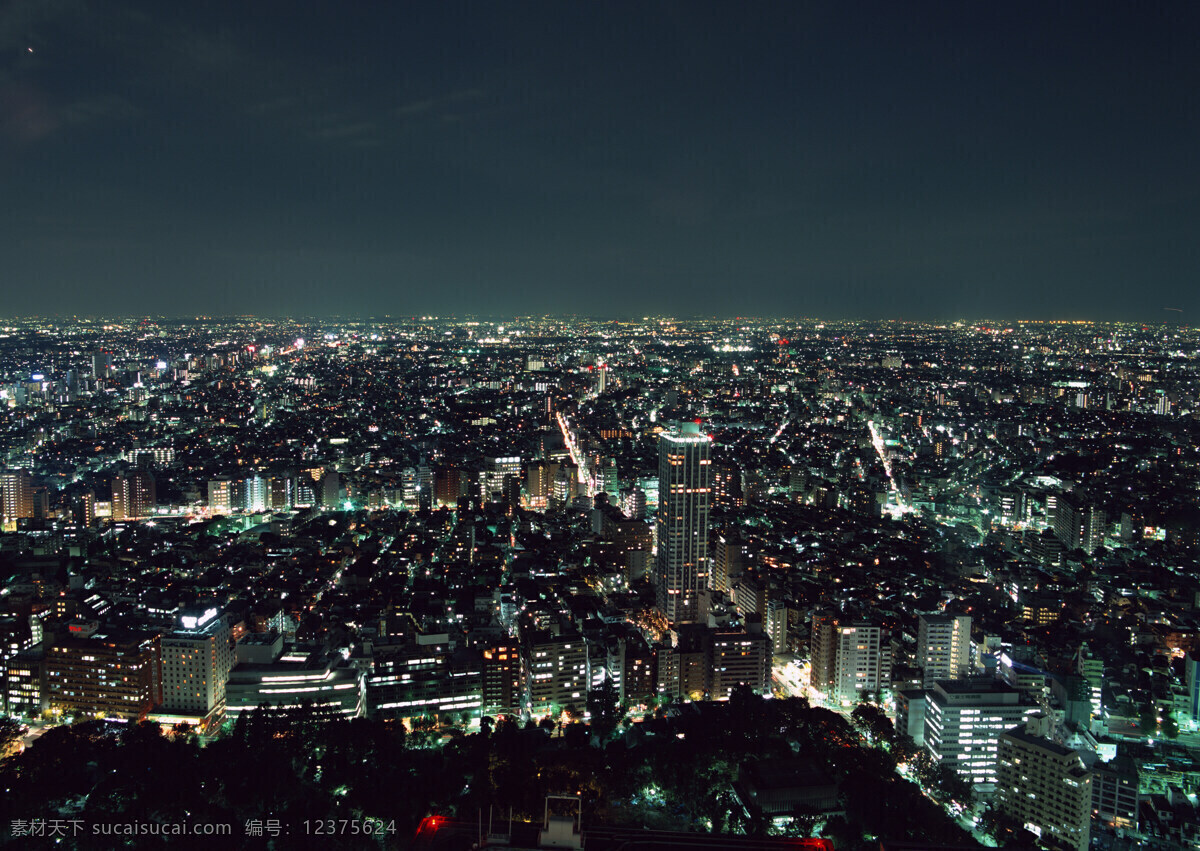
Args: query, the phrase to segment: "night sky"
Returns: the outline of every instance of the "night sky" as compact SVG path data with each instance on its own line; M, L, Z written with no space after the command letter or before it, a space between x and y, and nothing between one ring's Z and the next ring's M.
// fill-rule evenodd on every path
M1200 311L1200 2L982 3L414 2L121 2L77 0L6 0L0 17L0 314L438 314L735 315L939 319L1077 318L1196 322Z

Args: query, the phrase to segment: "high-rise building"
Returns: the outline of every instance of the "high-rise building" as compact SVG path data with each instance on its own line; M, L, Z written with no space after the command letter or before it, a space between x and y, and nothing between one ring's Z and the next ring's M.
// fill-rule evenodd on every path
M1184 665L1184 681L1186 685L1186 693L1187 697L1186 710L1192 722L1200 722L1200 652L1192 651L1185 656Z
M526 690L529 697L530 711L534 714L557 713L572 705L581 712L585 709L588 686L587 664L588 660L586 643L580 634L565 633L558 635L541 633L528 635L523 647Z
M888 629L865 622L856 622L848 625L838 625L835 629L835 657L833 665L832 698L843 704L856 703L866 698L868 692L875 693L890 686L891 674L891 650Z
M2 663L3 675L0 683L3 693L3 702L0 706L0 710L12 716L21 717L37 717L48 708L46 685L44 675L45 655L40 648L36 650L25 650L17 653Z
M646 515L647 501L645 492L635 484L630 489L624 492L621 504L624 512L627 516L633 519L640 520L644 519Z
M72 511L74 522L81 526L88 527L94 526L96 520L95 495L90 491L84 491L76 496L72 502Z
M34 517L34 501L32 477L28 471L20 469L0 472L0 517L4 520L13 520Z
M1009 524L1016 524L1025 523L1028 518L1027 498L1025 492L1016 488L1006 488L998 491L995 498L996 513L1002 523Z
M323 475L320 486L320 500L322 508L331 509L340 508L341 478L336 470L328 470Z
M897 733L909 736L918 747L924 745L924 723L927 692L922 689L898 689L894 694L896 708L895 723L895 729Z
M487 457L485 464L485 468L480 478L480 490L481 500L485 503L502 497L504 493L505 480L509 478L519 480L521 475L521 468L522 464L520 456Z
M244 489L244 506L246 511L253 513L264 511L269 507L267 481L260 476L256 474L245 480Z
M970 643L971 617L967 615L920 615L918 628L916 664L924 671L923 681L925 688L931 688L937 679L957 679L968 675L970 666Z
M948 766L983 792L991 792L998 777L999 736L1024 720L1038 708L1024 700L1023 692L995 679L980 679L938 680L927 694L924 731L925 745L937 763Z
M211 512L225 514L233 510L233 483L230 477L218 477L208 481L208 507Z
M268 481L268 499L269 507L273 510L286 510L292 508L296 501L295 477L289 473L272 475Z
M730 593L741 574L746 557L745 546L736 536L717 535L714 547L711 587L722 595Z
M1109 761L1094 763L1092 770L1092 817L1111 828L1136 829L1139 820L1141 799L1138 761L1126 752Z
M467 481L464 471L457 467L446 467L437 469L433 481L433 504L442 507L454 507L457 503L459 498L467 493Z
M197 717L201 726L208 727L219 724L224 714L226 702L226 684L233 666L233 649L229 624L215 607L186 613L181 616L176 630L163 636L161 641L163 704L164 710Z
M557 508L570 504L579 492L579 468L572 463L565 462L560 464L557 471L549 501L550 507Z
M1077 656L1077 671L1086 681L1091 707L1091 719L1102 719L1103 715L1102 695L1104 663L1103 659L1094 655L1085 641L1081 646Z
M1081 549L1090 554L1102 545L1106 526L1106 516L1101 508L1072 495L1065 495L1058 498L1053 524L1054 533L1068 550Z
M837 650L836 632L837 618L833 612L817 610L813 613L809 651L811 668L810 679L811 688L827 694L834 684L834 666Z
M712 645L711 682L707 691L711 700L727 700L738 686L748 686L757 694L765 693L770 683L772 655L770 639L764 634L721 630L712 635Z
M764 620L766 632L771 642L771 649L774 654L781 654L787 651L788 631L787 632L788 610L785 601L777 599L769 599L767 605Z
M657 662L658 692L675 698L705 699L711 684L712 652L711 631L701 623L681 624L669 632L667 641L657 647Z
M624 670L621 682L622 691L621 696L622 700L634 704L647 701L655 693L657 685L657 660L653 651L639 632L631 631L625 640Z
M482 653L483 700L483 710L484 714L505 713L519 713L521 708L520 663L519 647L514 643L505 642L484 649Z
M1038 715L999 736L998 771L996 803L999 810L1012 817L1044 841L1050 837L1078 851L1085 851L1089 848L1092 801L1092 776L1085 768L1078 753L1048 739L1049 719Z
M600 458L595 468L595 488L598 493L607 493L613 505L620 503L620 480L617 466L613 457Z
M693 622L699 620L699 592L708 585L708 517L711 488L711 438L700 432L698 424L688 423L675 433L665 433L660 437L659 458L659 500L657 520L656 600L658 608L670 623Z
M558 463L544 460L539 460L530 464L526 471L525 491L531 505L540 508L546 507L549 501L558 469Z
M132 470L114 478L112 484L112 519L116 521L136 519L152 516L156 505L156 488L154 475L149 470Z
M732 464L714 466L713 479L713 500L715 505L734 507L741 507L744 503L741 472L737 466Z
M113 368L113 357L112 353L103 351L95 351L92 357L92 373L94 378L99 381L103 381L108 379Z

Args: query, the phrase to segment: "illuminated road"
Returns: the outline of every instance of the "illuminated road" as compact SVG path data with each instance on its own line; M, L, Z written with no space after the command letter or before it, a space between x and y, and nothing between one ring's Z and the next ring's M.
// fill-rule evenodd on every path
M913 511L912 505L907 502L899 490L893 477L892 468L885 449L884 442L873 421L868 419L867 424L871 436L872 444L883 466L889 482L889 489L897 508L897 513L903 514Z
M577 468L579 483L585 487L586 496L595 496L594 482L586 460L579 452L565 416L560 412L556 412L556 419L561 431L571 459Z
M807 699L810 705L823 707L849 718L852 708L826 703L824 694L811 686L811 666L809 662L776 655L772 670L772 679L784 697L802 697Z

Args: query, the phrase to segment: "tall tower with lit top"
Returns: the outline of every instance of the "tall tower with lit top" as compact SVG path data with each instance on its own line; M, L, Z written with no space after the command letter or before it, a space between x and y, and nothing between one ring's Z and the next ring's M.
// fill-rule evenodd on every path
M711 490L711 437L701 433L697 423L687 423L675 432L661 434L659 450L659 501L657 517L656 606L670 623L694 622L699 619L699 593L708 584L708 519Z

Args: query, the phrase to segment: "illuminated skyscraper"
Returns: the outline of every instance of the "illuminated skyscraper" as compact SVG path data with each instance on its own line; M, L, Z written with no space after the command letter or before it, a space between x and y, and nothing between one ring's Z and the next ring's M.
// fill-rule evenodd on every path
M33 486L31 476L27 470L0 471L0 516L7 520L14 520L20 518L30 518L34 516Z
M106 381L110 376L111 371L113 368L113 353L102 351L97 351L93 353L92 368L93 377L98 381Z
M208 505L211 512L225 514L231 512L233 505L233 483L231 477L218 477L208 481Z
M920 615L917 639L917 664L924 670L924 687L931 688L937 680L962 678L970 672L970 643L971 617L967 615L929 615Z
M687 423L677 433L665 433L660 437L659 460L659 488L657 521L656 602L659 609L670 623L694 622L699 618L699 591L708 587L708 516L711 491L711 439L700 432L698 424Z
M245 480L244 493L244 507L247 512L262 512L268 507L268 496L267 481L260 476L256 474Z
M112 519L117 521L142 518L153 515L156 503L156 486L154 477L151 472L144 470L133 470L112 479Z
M161 637L163 704L167 711L185 713L202 718L205 725L220 721L225 709L226 683L233 665L233 652L230 640L230 627L215 607L201 611L189 612L181 617L177 629Z
M832 698L845 705L854 704L864 699L867 693L876 693L890 685L892 668L891 663L891 651L888 630L881 626L864 622L841 623L834 630L835 654L832 673Z
M1048 717L1034 714L1022 725L1016 726L999 736L996 807L1045 841L1051 841L1058 846L1086 851L1089 847L1093 797L1091 773L1086 769L1078 753L1048 738L1051 726Z
M1101 508L1073 495L1063 495L1058 498L1053 525L1055 534L1067 549L1081 549L1090 554L1103 545L1104 535L1106 527L1106 516Z

